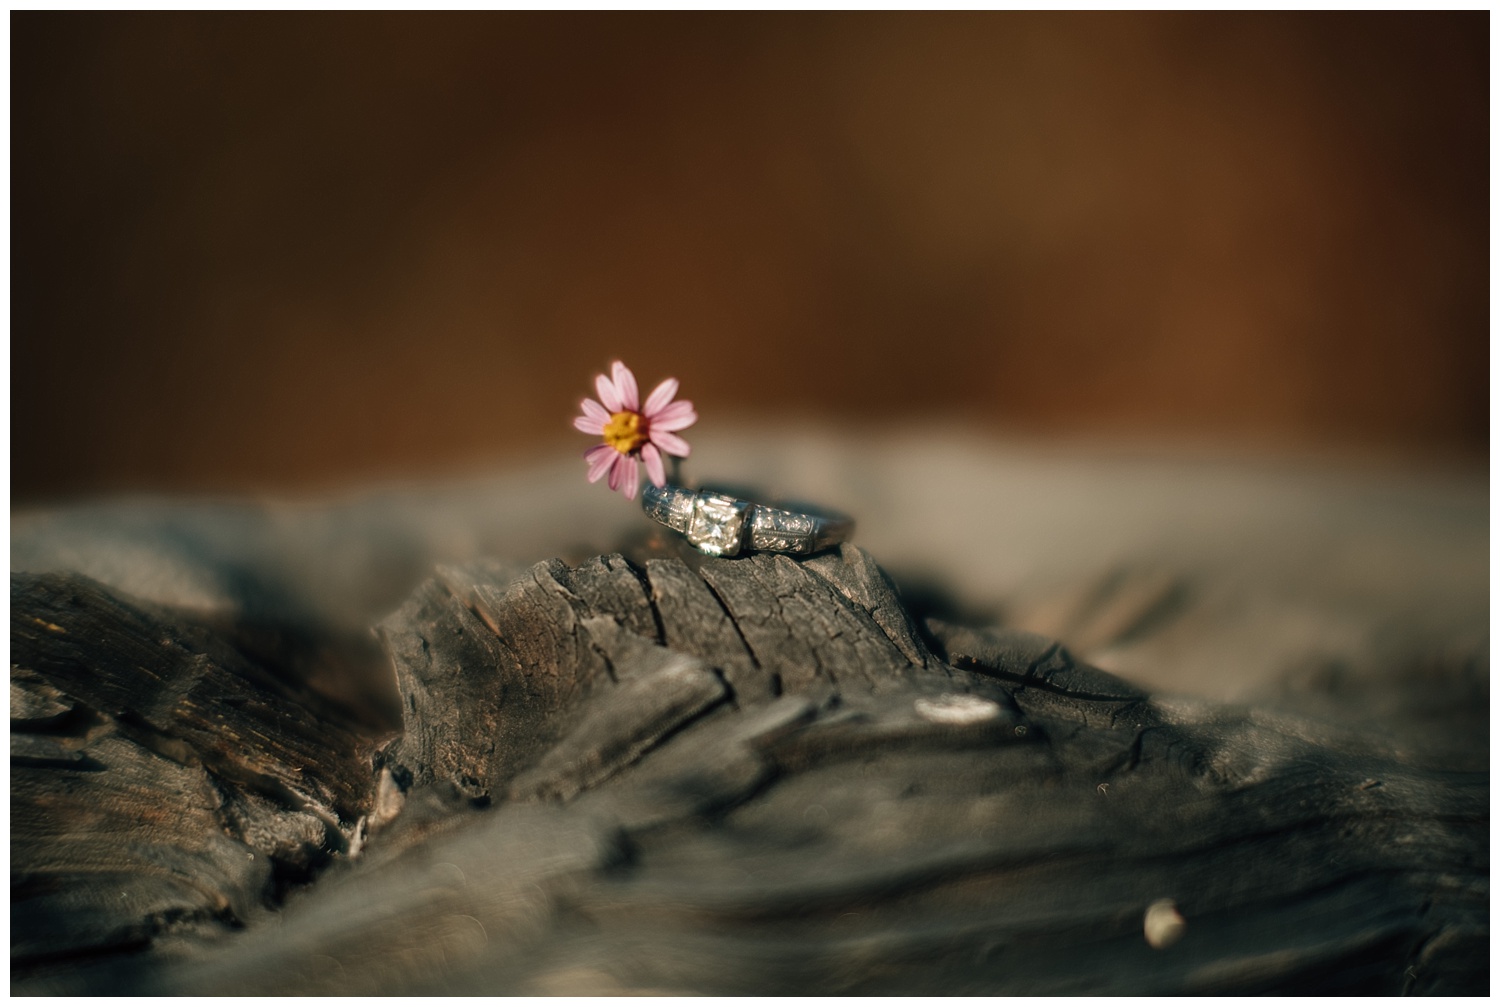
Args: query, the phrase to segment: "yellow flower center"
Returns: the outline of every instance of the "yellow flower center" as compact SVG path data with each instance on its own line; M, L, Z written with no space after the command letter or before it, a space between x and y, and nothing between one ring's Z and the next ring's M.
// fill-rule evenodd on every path
M628 411L621 411L613 414L603 429L604 442L622 454L629 454L637 450L648 440L642 429L644 419L639 413Z

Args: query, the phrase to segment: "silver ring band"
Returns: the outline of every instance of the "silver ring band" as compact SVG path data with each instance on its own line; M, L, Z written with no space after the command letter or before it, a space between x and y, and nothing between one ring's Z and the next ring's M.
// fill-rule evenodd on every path
M775 552L807 556L845 541L853 531L854 521L840 514L801 511L759 504L712 490L690 490L670 484L659 488L647 481L642 493L642 509L654 520L686 536L693 545L708 555L730 557L746 551Z

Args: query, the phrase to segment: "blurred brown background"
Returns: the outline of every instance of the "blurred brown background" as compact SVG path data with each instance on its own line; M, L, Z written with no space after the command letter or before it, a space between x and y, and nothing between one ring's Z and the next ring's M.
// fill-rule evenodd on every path
M12 14L12 486L16 503L121 489L291 492L389 476L443 474L586 447L568 423L593 374L619 355L648 383L675 373L706 416L795 415L870 425L874 437L907 421L949 418L998 432L1125 436L1385 455L1482 458L1488 439L1488 14L473 15Z

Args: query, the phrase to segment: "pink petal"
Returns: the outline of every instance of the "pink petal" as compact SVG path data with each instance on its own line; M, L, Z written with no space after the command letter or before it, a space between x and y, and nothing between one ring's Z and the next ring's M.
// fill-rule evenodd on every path
M617 457L613 459L609 474L608 485L611 490L619 490L624 473L625 464L629 456L617 453Z
M604 425L600 420L590 416L580 416L574 418L573 423L576 429L588 434L595 435L601 435L603 431Z
M674 378L668 378L656 387L646 401L643 412L648 419L653 417L670 403L678 390L679 382Z
M648 442L641 450L641 456L644 461L648 475L655 486L659 487L664 486L666 481L665 470L661 454L655 445Z
M639 400L638 387L633 374L622 362L616 361L613 365L613 380L623 408L632 411L639 411Z
M611 418L610 412L599 403L592 399L585 399L580 404L584 415L598 419L601 424L607 423Z
M674 433L652 429L650 437L651 442L668 454L684 458L689 457L690 447L686 441Z
M657 414L649 419L651 431L673 431L686 428L696 422L697 416L690 400L680 400L665 407Z
M601 374L596 379L596 389L604 408L611 413L621 411L621 399L613 383L605 376Z
M613 464L615 458L620 455L615 449L605 444L601 444L589 449L583 456L589 465L588 479L590 483L597 482Z
M621 490L627 499L635 499L639 484L639 467L636 458L626 455L621 455L622 463L617 463L617 468L624 466L626 473Z

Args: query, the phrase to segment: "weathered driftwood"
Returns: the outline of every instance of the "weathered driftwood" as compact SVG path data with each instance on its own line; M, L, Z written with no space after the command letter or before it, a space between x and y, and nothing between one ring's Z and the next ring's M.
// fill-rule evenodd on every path
M1010 630L960 627L910 610L866 552L848 547L804 562L762 555L726 561L646 553L519 568L496 562L444 568L377 628L398 685L405 729L391 741L185 614L136 604L80 577L13 577L13 989L19 992L276 993L514 992L893 993L1483 992L1488 986L1488 775L1431 767L1380 738L1274 712L1155 697L1077 661L1054 641Z
M371 803L372 738L331 702L253 662L218 636L158 609L122 600L85 577L17 574L12 577L11 777L12 953L14 966L140 945L162 931L214 920L236 921L287 885L306 880L332 857L347 852Z

